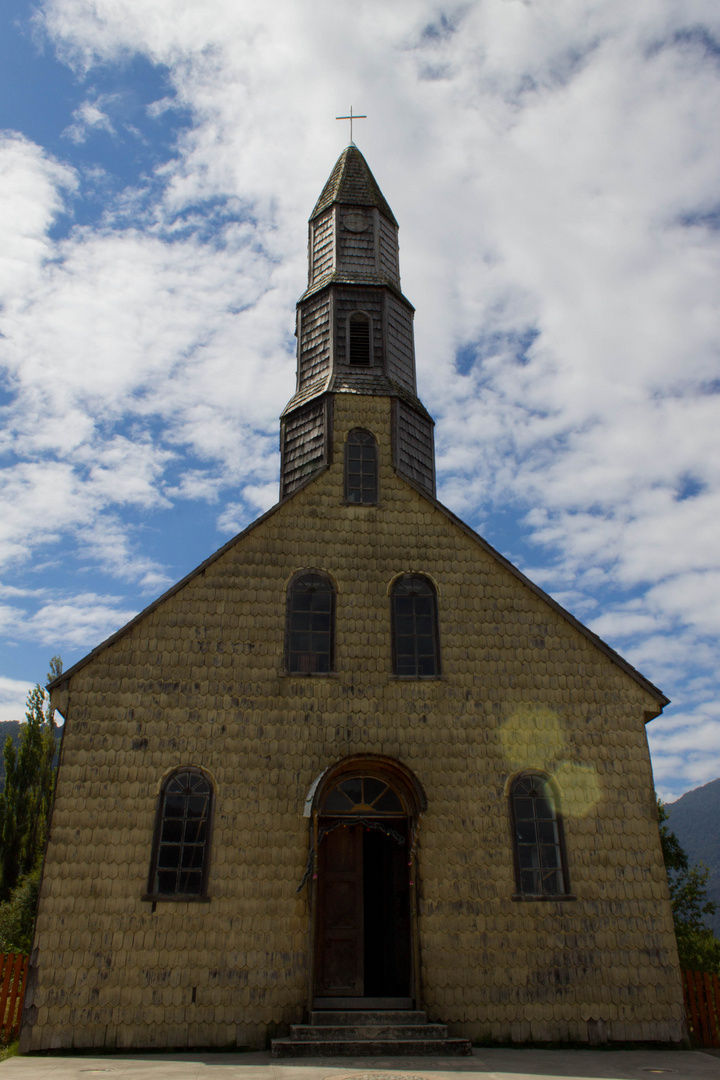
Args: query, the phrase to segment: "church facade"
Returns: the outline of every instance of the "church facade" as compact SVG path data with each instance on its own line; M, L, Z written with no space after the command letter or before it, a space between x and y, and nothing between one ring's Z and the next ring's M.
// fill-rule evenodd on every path
M671 912L659 838L645 725L668 703L662 693L435 499L433 421L417 397L411 305L400 290L396 220L356 146L340 156L310 220L309 286L298 305L298 386L281 419L281 498L277 505L50 685L65 727L22 1026L21 1049L262 1046L314 1010L419 1009L472 1041L681 1041L684 1016Z

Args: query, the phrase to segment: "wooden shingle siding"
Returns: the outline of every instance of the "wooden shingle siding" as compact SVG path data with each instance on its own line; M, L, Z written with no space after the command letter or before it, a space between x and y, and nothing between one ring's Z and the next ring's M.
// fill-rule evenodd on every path
M382 275L388 277L398 288L400 284L399 275L399 266L397 228L389 223L383 216L379 214L380 246L380 271Z
M387 374L398 382L411 393L416 393L415 376L413 322L412 311L388 291L386 308L387 330Z
M420 415L403 401L398 400L395 405L395 462L399 473L406 476L430 494L434 496L434 447L432 422Z
M314 222L312 259L311 268L311 283L330 273L333 267L333 243L334 239L333 220L333 210L329 209Z
M643 718L658 700L463 528L394 472L390 455L391 409L388 397L337 394L335 398L334 451L330 466L69 675L67 720L37 921L37 980L26 1016L24 1050L72 1047L264 1046L269 1033L302 1019L308 995L309 891L295 892L306 868L311 831L302 810L310 786L322 771L350 754L376 753L396 759L415 774L429 796L417 846L422 1007L472 1040L588 1040L588 1021L602 1020L611 1041L682 1038L684 1010ZM207 904L144 902L159 784L168 769L198 763L212 775L217 793ZM505 783L510 773L539 766L562 782L565 835L575 902L511 902L515 886ZM319 678L283 676L287 584L293 574L308 568L328 569L337 583L336 674ZM437 585L443 678L404 683L393 677L388 588L398 572L426 572ZM381 503L376 507L346 506L343 499L343 449L348 432L359 425L377 438Z
M347 212L341 216L338 238L338 269L340 273L355 274L373 274L375 270L375 251L373 221L372 213L352 207L352 217L364 219L366 227L365 232L357 232L347 229L344 223L347 216Z
M283 426L282 469L282 497L290 494L309 476L324 465L326 457L326 404L324 398L289 415L285 420Z
M330 307L327 293L323 293L308 302L304 307L302 313L299 348L299 383L301 388L328 374L330 359L329 349L330 335Z

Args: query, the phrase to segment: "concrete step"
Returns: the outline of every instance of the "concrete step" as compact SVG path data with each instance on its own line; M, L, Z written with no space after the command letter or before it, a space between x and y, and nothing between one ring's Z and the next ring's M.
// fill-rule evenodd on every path
M384 1024L303 1025L291 1025L289 1038L304 1041L325 1041L332 1040L351 1041L368 1040L373 1041L404 1040L445 1040L448 1036L447 1025L421 1023L404 1025Z
M352 1010L342 1011L325 1010L310 1012L310 1025L341 1026L345 1025L356 1026L381 1025L412 1025L425 1024L427 1020L426 1013L422 1011L410 1010Z
M308 1042L281 1039L271 1040L271 1056L275 1058L352 1056L356 1057L375 1056L463 1056L471 1054L471 1044L467 1039L449 1039L348 1040L336 1039Z

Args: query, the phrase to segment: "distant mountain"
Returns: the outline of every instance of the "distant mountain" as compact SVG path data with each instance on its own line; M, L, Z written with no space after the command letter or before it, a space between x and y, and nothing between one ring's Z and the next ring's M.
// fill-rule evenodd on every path
M716 935L720 938L720 779L716 779L703 786L687 792L676 801L666 806L669 815L668 824L688 856L690 863L703 862L710 870L707 890L708 898L718 905L718 911L713 918L707 920Z

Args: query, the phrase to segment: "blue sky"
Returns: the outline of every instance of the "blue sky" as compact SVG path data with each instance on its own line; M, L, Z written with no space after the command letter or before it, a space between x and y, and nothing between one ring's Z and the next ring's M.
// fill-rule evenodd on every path
M0 441L4 511L0 527L0 719L20 718L28 685L43 678L53 652L71 664L275 501L277 494L277 417L294 388L293 307L305 284L306 219L348 133L334 118L352 106L370 117L356 124L356 137L400 223L403 288L415 306L420 395L437 420L439 497L666 691L674 703L649 727L656 783L668 799L720 775L720 543L718 260L720 253L720 12L710 0L478 0L446 5L418 0L313 1L157 0L6 0L0 16Z

